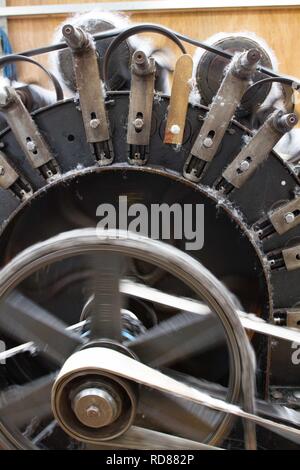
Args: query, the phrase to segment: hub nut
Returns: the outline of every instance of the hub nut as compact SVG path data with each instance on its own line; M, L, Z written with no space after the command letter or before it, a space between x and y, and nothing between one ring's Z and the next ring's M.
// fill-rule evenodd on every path
M81 423L89 427L96 428L100 428L112 423L120 414L120 405L110 392L104 389L96 388L87 388L77 393L72 402L72 407L76 416Z

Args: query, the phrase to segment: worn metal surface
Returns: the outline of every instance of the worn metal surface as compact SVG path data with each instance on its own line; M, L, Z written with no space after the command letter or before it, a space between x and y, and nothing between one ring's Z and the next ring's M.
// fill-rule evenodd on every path
M233 59L226 73L218 91L211 105L202 127L191 151L191 155L195 156L206 162L210 162L215 155L238 105L248 86L260 57L260 52L254 48L241 54Z
M300 245L298 245L293 247L282 250L282 254L287 270L291 271L292 270L299 269L300 267Z
M276 229L277 233L281 235L285 233L289 230L292 229L298 225L300 221L300 198L295 198L295 199L286 204L283 205L269 215L270 220L275 229Z
M110 137L109 130L104 101L104 95L103 84L101 80L95 44L91 36L83 32L80 28L76 28L71 25L65 25L63 29L63 34L65 39L72 50L77 88L79 95L80 108L84 124L87 141L93 143L108 141Z
M22 150L34 168L39 169L54 161L54 157L50 149L31 116L18 95L13 88L7 88L3 90L4 95L1 104L1 111L4 115ZM52 172L49 168L45 175L46 179L54 176L56 172Z
M155 72L155 62L153 58L147 58L144 52L140 51L136 51L133 55L131 69L132 74L131 83L130 98L128 119L127 142L130 145L145 146L149 146L152 121L152 116L154 92Z
M258 166L262 164L267 158L269 153L280 139L284 133L288 132L297 122L297 116L294 114L283 115L282 111L275 111L275 113L269 117L260 129L255 134L249 142L243 147L241 151L230 165L226 169L223 173L223 178L232 185L237 188L241 188L245 183L253 174L256 170Z

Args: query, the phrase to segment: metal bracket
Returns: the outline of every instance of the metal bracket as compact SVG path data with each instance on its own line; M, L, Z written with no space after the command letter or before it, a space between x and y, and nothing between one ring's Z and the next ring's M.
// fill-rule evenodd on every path
M92 36L85 32L81 29L68 24L64 26L62 32L65 39L72 52L77 89L79 95L80 107L83 119L87 141L93 146L93 151L97 159L101 165L106 165L112 163L113 159L112 145L103 143L108 143L110 139L109 126L106 113L105 105L103 84L100 75L96 47Z
M6 119L15 137L21 148L33 167L38 170L45 179L52 179L60 173L56 162L49 148L32 118L16 91L10 87L6 87L1 90L0 97L0 108Z
M300 309L294 308L296 309L287 309L287 326L289 327L296 328L300 329Z
M242 53L233 58L218 91L211 105L208 113L193 146L189 157L185 165L184 174L186 178L196 182L199 181L208 163L213 159L219 148L220 144L240 102L245 92L248 87L252 76L256 69L256 65L260 59L260 52L256 49L252 49ZM197 165L197 160L201 161L201 166Z
M235 188L241 188L246 181L250 178L259 166L264 162L275 145L285 133L289 131L297 124L298 120L296 114L293 113L284 115L282 111L275 111L266 121L245 147L244 146L238 155L223 173L221 181L216 185L217 189L221 189L225 187L225 192L228 192L226 186L229 182L230 189Z
M129 160L134 163L134 155L137 147L149 147L152 121L153 100L154 96L155 68L155 62L153 58L148 59L144 52L140 51L136 51L133 55L132 59L131 70L132 75L131 82L130 98L128 119L127 140L130 149L129 156Z
M286 204L285 204L270 214L269 215L270 220L276 231L280 235L284 234L291 229L297 226L300 222L300 197L298 197L293 200Z
M295 247L292 247L282 250L282 254L284 262L288 271L291 271L300 268L300 245L296 245Z
M183 141L184 131L188 106L189 95L191 90L190 81L192 77L193 65L193 61L191 55L185 54L178 58L175 68L169 107L164 139L164 144L171 144L181 146Z
M29 184L22 179L15 170L8 162L6 157L4 153L0 151L0 187L4 189L9 189L21 200L27 199L32 194L32 190Z

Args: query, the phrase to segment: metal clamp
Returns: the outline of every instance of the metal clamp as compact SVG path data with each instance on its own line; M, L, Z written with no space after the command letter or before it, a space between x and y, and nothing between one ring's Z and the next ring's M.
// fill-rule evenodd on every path
M248 87L252 76L256 69L256 65L260 59L260 52L256 49L251 49L234 57L221 84L217 94L214 99L196 140L193 146L189 157L185 165L184 172L184 176L188 179L196 182L199 181L207 165L213 158L216 154L230 122L233 117L240 102L245 92ZM201 165L197 164L197 160L201 160Z
M6 119L17 141L33 168L38 169L42 176L46 179L52 179L60 173L56 162L48 146L31 116L18 94L12 87L4 87L0 93L0 108Z
M291 229L297 226L300 222L300 197L298 197L293 200L286 204L285 204L273 212L269 216L270 220L276 231L280 235L284 234Z
M134 164L134 154L143 152L143 147L148 147L150 142L154 93L155 73L155 62L153 58L148 58L143 51L136 51L133 55L132 59L131 70L132 75L131 82L130 98L127 135L127 142L130 147L130 153L129 158ZM136 151L140 149L141 151Z
M298 119L295 113L285 114L281 111L275 111L266 121L245 147L244 146L238 155L222 174L222 179L217 185L217 190L229 184L230 189L237 188L241 188L246 181L250 178L259 166L264 162L275 145L285 133L289 131L297 124ZM226 187L225 192L228 192Z
M112 145L108 144L110 140L109 126L106 113L103 86L100 75L96 47L92 36L81 29L68 24L64 26L62 32L65 39L72 52L78 95L79 93L80 108L82 115L87 141L92 145L95 156L101 165L106 165L112 163L113 159Z
M27 199L32 193L32 190L29 184L22 179L15 170L8 162L4 153L0 151L0 187L3 189L9 189L21 200Z

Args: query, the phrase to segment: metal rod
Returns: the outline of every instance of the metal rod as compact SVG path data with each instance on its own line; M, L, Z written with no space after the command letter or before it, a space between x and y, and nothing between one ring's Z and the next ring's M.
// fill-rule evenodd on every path
M281 1L275 0L242 0L235 2L232 0L218 0L202 1L190 0L174 2L169 0L152 1L112 2L96 3L74 4L48 5L25 6L7 7L0 8L0 17L14 17L25 16L69 14L81 12L85 12L91 10L96 9L104 11L145 11L170 10L174 11L179 10L203 10L249 8L277 8L300 7L300 0Z

